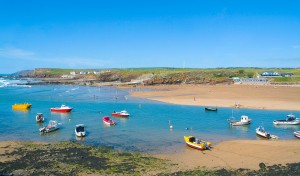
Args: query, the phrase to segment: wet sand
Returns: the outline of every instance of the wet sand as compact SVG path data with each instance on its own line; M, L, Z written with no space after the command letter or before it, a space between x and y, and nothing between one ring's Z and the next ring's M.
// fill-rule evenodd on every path
M239 104L240 108L262 109L285 110L295 110L300 111L300 87L294 86L271 86L237 85L162 85L158 86L145 86L133 89L131 93L132 96L140 97L163 102L175 104L207 106L230 107L234 107Z
M186 169L195 169L200 167L204 167L210 169L218 169L222 168L231 169L236 169L243 168L255 170L259 169L259 164L263 163L267 165L281 164L284 165L290 163L296 163L300 162L300 141L297 139L293 140L281 140L276 141L266 140L240 140L228 141L222 142L213 147L211 150L201 151L191 148L187 146L183 153L163 154L156 155L156 157L169 160L175 163L179 164L180 167Z

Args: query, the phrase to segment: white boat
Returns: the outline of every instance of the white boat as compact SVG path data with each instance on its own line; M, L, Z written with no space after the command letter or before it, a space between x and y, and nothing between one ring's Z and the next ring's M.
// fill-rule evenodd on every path
M250 124L252 119L249 119L249 117L244 115L243 116L242 114L241 119L240 121L236 120L227 119L227 121L231 124L229 125L236 126L249 125Z
M77 126L76 124L75 131L76 136L80 137L84 137L86 134L84 124L78 124Z
M273 124L278 125L296 125L300 124L300 119L295 117L295 115L291 114L289 114L285 120L275 120L274 119Z
M275 135L271 135L270 133L265 131L264 127L260 126L257 128L256 129L256 134L260 136L261 137L268 139L278 139L279 137Z
M39 130L40 132L45 133L51 132L59 129L60 127L60 123L59 123L55 120L50 120L47 126L41 127Z
M44 118L42 113L37 113L36 118L36 122L44 122Z
M297 138L300 138L300 131L295 131L294 134Z

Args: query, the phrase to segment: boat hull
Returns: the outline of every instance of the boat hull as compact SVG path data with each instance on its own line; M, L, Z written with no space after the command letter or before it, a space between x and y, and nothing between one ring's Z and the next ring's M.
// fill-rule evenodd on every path
M54 108L50 108L50 111L53 112L62 113L66 113L71 112L72 108L68 109L62 109Z
M295 131L294 133L295 137L300 138L300 131Z
M215 108L205 107L205 111L217 111L217 108Z
M31 108L31 104L25 103L23 104L16 104L12 105L12 109L15 110L29 110L27 109Z
M76 125L75 130L75 135L78 137L84 137L86 134L85 129L83 124L78 124L80 125Z
M122 114L116 113L112 113L112 116L117 117L129 117L129 115L127 114Z
M296 119L298 120L289 121L283 120L274 120L273 123L275 125L296 125L300 124L300 119Z
M248 121L250 122L243 122L237 121L239 122L230 122L230 125L235 126L239 126L248 125L252 122Z
M194 136L184 136L184 139L187 145L192 148L199 150L201 150L210 149L211 145L211 143L209 142L205 142L207 141L200 140L199 143L197 143L190 139L192 138L196 139L195 138Z
M116 122L113 120L112 120L107 116L103 117L102 119L104 123L105 124L111 126L112 125L116 125Z

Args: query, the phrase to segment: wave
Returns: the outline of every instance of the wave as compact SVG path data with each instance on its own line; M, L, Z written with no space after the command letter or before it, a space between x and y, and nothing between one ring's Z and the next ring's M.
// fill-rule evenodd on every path
M28 85L24 85L30 81L31 80L19 79L8 79L0 78L0 88L7 87L29 87L29 88L32 86Z

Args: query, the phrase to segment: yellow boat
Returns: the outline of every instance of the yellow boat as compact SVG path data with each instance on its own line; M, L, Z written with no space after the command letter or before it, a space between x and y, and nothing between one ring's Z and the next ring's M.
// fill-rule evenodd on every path
M16 104L12 105L12 109L15 110L26 110L30 108L31 106L31 104L27 103L23 103L25 104Z
M211 142L209 142L195 138L194 136L184 136L184 139L186 143L188 146L199 150L203 150L208 149L208 151L211 147Z

